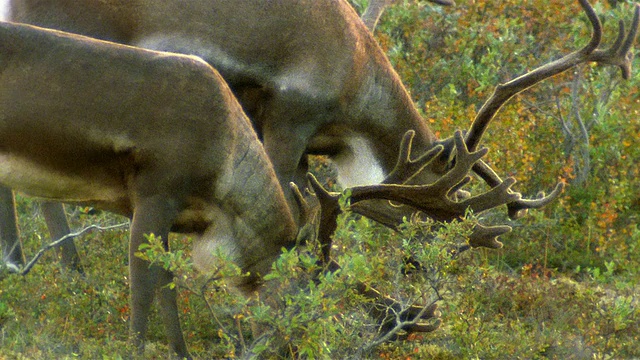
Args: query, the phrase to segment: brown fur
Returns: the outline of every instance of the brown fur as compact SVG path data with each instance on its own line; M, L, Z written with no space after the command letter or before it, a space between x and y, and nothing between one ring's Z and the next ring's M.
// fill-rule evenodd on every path
M414 150L418 153L432 147L435 138L419 114L396 73L370 33L346 1L318 0L257 2L250 0L221 1L201 0L187 2L159 0L146 1L98 0L13 0L11 20L64 30L158 50L198 55L217 69L238 96L261 137L283 187L293 180L300 186L305 186L306 163L303 159L307 153L322 154L338 157L355 151L346 137L360 136L370 143L384 173L389 173L395 164L400 141L407 130L415 130ZM110 23L104 19L119 19Z
M0 182L12 188L52 200L88 204L132 217L130 257L132 304L132 330L140 345L146 331L148 314L156 287L172 280L170 274L133 256L149 232L167 239L170 230L200 234L200 241L213 244L206 249L219 248L236 259L240 266L255 275L266 273L282 247L292 245L297 231L292 215L270 163L248 120L226 84L214 69L196 57L149 51L25 25L0 22ZM182 356L188 356L179 324L174 291L161 287L160 300L172 350ZM256 283L246 283L245 289L252 290Z

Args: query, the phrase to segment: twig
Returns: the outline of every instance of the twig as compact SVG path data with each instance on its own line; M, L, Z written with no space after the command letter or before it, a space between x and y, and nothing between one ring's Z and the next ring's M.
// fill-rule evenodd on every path
M419 322L429 309L432 306L439 300L437 299L432 301L427 305L423 306L419 313L411 320L403 321L401 315L402 311L398 312L394 309L390 309L394 312L396 319L394 328L393 328L364 347L364 353L368 352L372 349L390 340L406 327L411 325L415 325Z
M27 275L42 255L47 251L59 245L68 240L82 235L86 233L91 230L112 230L127 227L131 224L125 223L109 226L104 227L97 225L91 225L77 232L68 234L53 242L46 245L39 250L35 255L32 260L27 263L21 272L18 273L21 275Z

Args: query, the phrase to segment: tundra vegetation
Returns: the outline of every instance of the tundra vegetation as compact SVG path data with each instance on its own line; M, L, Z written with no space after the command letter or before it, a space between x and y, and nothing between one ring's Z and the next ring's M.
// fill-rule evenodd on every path
M498 250L474 249L451 257L451 251L465 241L478 217L470 213L466 220L436 227L410 220L397 232L347 212L339 217L333 256L343 270L315 278L317 253L307 248L287 251L274 265L269 277L272 301L248 300L231 291L223 275L237 274L239 269L223 260L213 279L196 275L189 259L190 239L176 234L173 253L163 254L157 242L140 255L159 262L175 272L185 336L195 358L232 358L252 353L265 358L293 357L312 358L456 359L465 358L500 359L525 358L577 359L640 358L640 287L640 227L640 75L637 70L628 81L622 81L615 67L582 66L545 82L509 101L490 128L484 144L491 149L486 159L493 167L518 178L517 191L552 188L559 179L567 184L564 194L556 201L517 220L508 220L503 210L481 215L488 221L512 225L513 231L500 237L505 246ZM460 128L465 128L496 85L584 44L589 39L587 21L576 4L557 0L459 2L451 9L408 1L392 5L384 12L375 33L428 122L441 138ZM0 356L8 358L125 358L128 354L127 234L123 230L86 234L78 244L86 275L66 271L55 261L42 260L27 277L2 276L0 286ZM380 341L377 323L367 315L372 304L351 290L357 278L409 305L437 301L442 321L437 331L406 336L396 333L403 341ZM32 254L43 245L46 228L35 202L17 197L25 253ZM607 35L616 32L618 18L628 22L632 1L596 2ZM92 224L111 225L125 221L113 215L79 208L68 215L75 230ZM161 320L152 319L145 356L163 358L167 352ZM331 186L334 181L321 158L312 167L321 180ZM251 337L252 325L268 330L258 339ZM355 8L363 10L366 1L354 1ZM482 181L474 181L472 187L483 188Z

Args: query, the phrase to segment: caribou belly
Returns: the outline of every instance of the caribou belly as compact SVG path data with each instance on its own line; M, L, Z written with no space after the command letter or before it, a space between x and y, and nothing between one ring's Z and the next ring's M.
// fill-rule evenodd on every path
M59 172L35 162L10 154L0 153L0 183L13 189L28 195L53 200L72 202L98 202L115 203L122 199L124 190L113 186L109 186L104 183L90 177L71 175Z

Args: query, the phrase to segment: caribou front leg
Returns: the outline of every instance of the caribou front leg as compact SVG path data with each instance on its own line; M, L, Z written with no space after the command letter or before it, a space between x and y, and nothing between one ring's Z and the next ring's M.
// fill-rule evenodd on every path
M144 348L144 341L148 325L148 320L156 289L160 288L159 300L168 338L170 350L182 358L189 356L180 325L176 300L176 291L165 286L173 279L173 275L168 271L156 265L149 266L148 262L139 258L135 254L138 250L140 245L147 242L147 237L150 233L161 238L165 245L165 250L168 250L168 238L170 229L178 211L177 205L171 201L169 196L156 195L151 197L139 200L135 205L135 210L131 227L131 237L129 249L131 302L131 330L135 345L141 352Z

